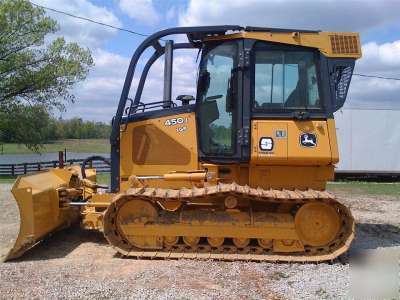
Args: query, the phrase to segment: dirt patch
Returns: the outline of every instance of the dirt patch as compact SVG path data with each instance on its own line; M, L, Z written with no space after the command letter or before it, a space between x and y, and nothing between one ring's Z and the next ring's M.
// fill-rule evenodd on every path
M183 260L141 260L120 258L99 233L82 230L76 226L60 232L40 244L19 260L0 264L0 298L121 298L144 299L297 299L347 298L349 289L349 262L342 263L302 264L203 261ZM338 193L339 200L350 206L357 221L357 237L350 250L350 257L360 249L395 248L400 250L400 197L350 195ZM9 192L11 185L0 185L0 210L2 214L0 221L0 248L3 254L11 245L18 231L19 217L17 209Z
M0 261L2 261L4 257L8 252L14 243L19 230L19 214L17 204L12 200L12 196L10 192L12 185L10 184L0 184L0 209L2 217L0 219Z

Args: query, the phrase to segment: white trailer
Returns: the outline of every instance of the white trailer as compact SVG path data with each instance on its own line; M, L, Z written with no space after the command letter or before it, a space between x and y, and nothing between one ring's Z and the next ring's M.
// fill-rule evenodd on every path
M382 176L400 176L400 110L376 109L378 110L366 109L355 109L343 108L335 113L336 126L339 148L340 160L336 170L338 174L360 174Z

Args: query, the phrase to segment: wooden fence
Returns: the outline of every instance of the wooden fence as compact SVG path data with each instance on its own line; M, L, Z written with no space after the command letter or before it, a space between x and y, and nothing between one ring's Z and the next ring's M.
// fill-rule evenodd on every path
M54 160L52 161L42 162L28 163L6 164L0 164L0 176L14 176L32 173L37 172L42 170L46 170L51 168L55 168L59 166L59 160ZM105 163L101 161L88 162L87 167L95 167L98 173L110 173L110 167ZM65 167L67 165L77 164L81 165L84 159L69 159L64 163Z

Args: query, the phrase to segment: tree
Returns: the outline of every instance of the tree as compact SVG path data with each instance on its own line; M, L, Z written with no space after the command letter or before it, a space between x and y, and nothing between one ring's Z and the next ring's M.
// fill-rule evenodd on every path
M19 132L32 132L32 134L18 134L12 137L14 142L23 143L32 148L37 149L43 141L42 132L38 126L45 126L44 121L49 120L49 115L53 109L63 110L67 102L74 102L75 98L71 91L74 84L85 79L93 62L89 49L84 49L75 43L68 43L61 37L51 39L51 34L55 33L59 28L56 21L45 15L45 11L41 8L34 6L29 2L24 0L0 0L0 135L0 139L11 132L15 133L15 129L8 127L17 122Z
M48 133L48 125L50 121L50 117L44 106L38 105L32 106L14 106L12 118L0 111L1 125L7 130L1 130L2 136L0 137L3 142L7 142L18 143L22 141L32 149L38 151L39 149L39 145L36 141L44 142L44 138Z

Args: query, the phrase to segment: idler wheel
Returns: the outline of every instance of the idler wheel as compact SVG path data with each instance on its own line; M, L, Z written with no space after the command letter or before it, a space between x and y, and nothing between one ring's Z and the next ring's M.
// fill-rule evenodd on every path
M338 213L335 208L327 204L318 202L312 202L304 205L298 210L295 216L295 225L296 231L300 239L304 244L312 246L323 246L334 240L340 229L340 218Z

